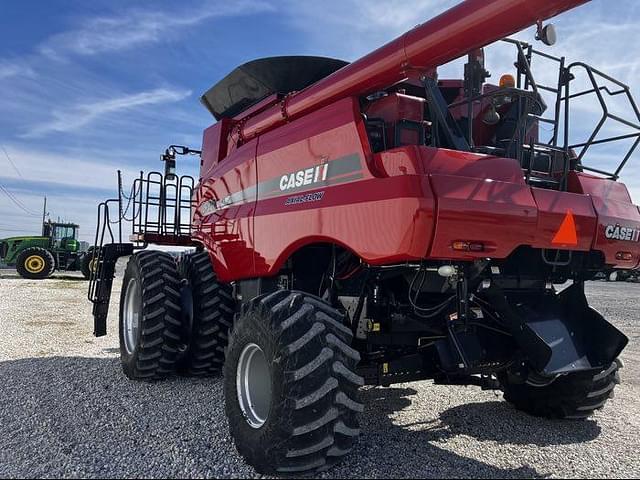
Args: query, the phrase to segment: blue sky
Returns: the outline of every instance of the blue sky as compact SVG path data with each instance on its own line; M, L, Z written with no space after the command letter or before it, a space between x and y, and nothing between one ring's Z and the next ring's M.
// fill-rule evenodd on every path
M236 66L251 59L273 55L312 54L353 60L458 2L447 0L387 0L383 2L359 0L326 0L318 3L289 0L185 1L61 0L3 0L0 4L0 182L31 213L41 212L43 195L48 195L50 215L80 222L84 240L92 239L97 202L115 193L115 169L123 169L128 183L139 170L160 169L159 154L171 142L200 148L202 130L214 120L199 103L199 95ZM556 19L560 41L548 52L586 61L631 85L633 94L640 95L640 43L639 24L640 4L637 0L595 1ZM25 215L0 191L0 237L40 231L38 215ZM622 178L629 186L636 202L640 204L640 171L636 157ZM510 57L498 50L487 62L495 77L510 69ZM602 157L613 163L621 153L617 147L603 152ZM458 73L458 64L443 69L444 74ZM520 39L533 40L532 30L519 34Z

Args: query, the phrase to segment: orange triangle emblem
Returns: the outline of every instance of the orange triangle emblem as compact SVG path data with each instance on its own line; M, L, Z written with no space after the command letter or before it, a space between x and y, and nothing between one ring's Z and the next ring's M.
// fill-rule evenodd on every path
M576 227L574 217L571 210L568 210L566 215L561 225L553 239L551 244L558 245L578 245L578 241Z

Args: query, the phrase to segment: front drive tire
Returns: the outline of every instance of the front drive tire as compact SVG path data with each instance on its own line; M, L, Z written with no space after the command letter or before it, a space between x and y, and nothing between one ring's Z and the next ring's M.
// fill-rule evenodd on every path
M181 332L180 315L179 279L175 263L171 256L163 252L153 251L143 251L131 256L127 265L123 281L120 303L120 316L119 329L121 360L123 371L132 380L152 380L164 378L174 372L179 353Z
M560 377L548 386L538 387L527 384L510 383L506 378L501 379L505 400L511 403L518 409L535 416L556 419L563 419L582 420L588 418L597 410L602 409L609 398L613 398L615 386L620 383L619 370L622 364L617 360L608 367L596 372L591 371L575 373Z
M227 414L232 437L240 454L260 473L310 473L325 470L342 460L350 451L359 434L358 414L362 412L364 406L359 402L358 389L365 382L355 371L360 358L358 351L351 348L352 331L343 324L344 316L317 297L297 291L279 291L256 299L248 304L232 329L224 371L224 384Z
M20 276L27 279L46 279L52 274L55 269L55 260L52 254L46 249L38 247L31 247L23 250L18 256L16 260L16 269Z

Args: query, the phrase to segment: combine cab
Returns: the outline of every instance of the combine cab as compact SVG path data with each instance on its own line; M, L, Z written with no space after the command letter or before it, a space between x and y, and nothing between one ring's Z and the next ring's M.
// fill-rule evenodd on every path
M608 269L632 270L640 264L640 212L618 177L640 140L640 115L627 86L584 63L572 63L505 37L537 23L539 40L553 44L553 29L542 21L581 4L581 0L468 0L352 64L315 57L282 57L255 61L238 68L204 95L202 101L218 122L204 131L202 152L174 146L163 155L165 173L152 173L137 179L126 207L123 196L101 204L96 253L97 271L91 283L96 335L104 334L116 258L131 254L124 277L119 313L122 366L127 376L136 380L159 379L176 372L207 376L223 370L227 415L238 451L261 473L301 473L326 469L347 455L359 434L360 387L432 379L435 383L501 389L509 402L532 415L566 419L584 419L605 404L618 380L618 358L628 339L587 304L583 283ZM516 71L491 85L484 63L484 47L496 41L513 50ZM573 105L588 96L603 116L583 140L574 140ZM177 154L200 155L200 179L174 176ZM463 78L440 79L438 67L458 57L467 57ZM176 261L167 254L144 249L149 244L191 246L196 250ZM621 159L611 171L592 152L596 146L609 146ZM547 61L543 77L557 80L545 85L536 78L536 64ZM629 131L608 136L607 122L617 122ZM131 243L123 242L123 219L131 221ZM613 112L611 102L628 106L628 119ZM110 228L118 208L119 231ZM614 146L630 140L628 150Z

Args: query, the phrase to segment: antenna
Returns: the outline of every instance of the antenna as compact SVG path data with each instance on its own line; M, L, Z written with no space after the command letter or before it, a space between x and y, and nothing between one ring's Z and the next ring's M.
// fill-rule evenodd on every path
M46 214L47 202L47 198L48 197L44 196L44 202L42 220L42 236L45 236L45 224Z

